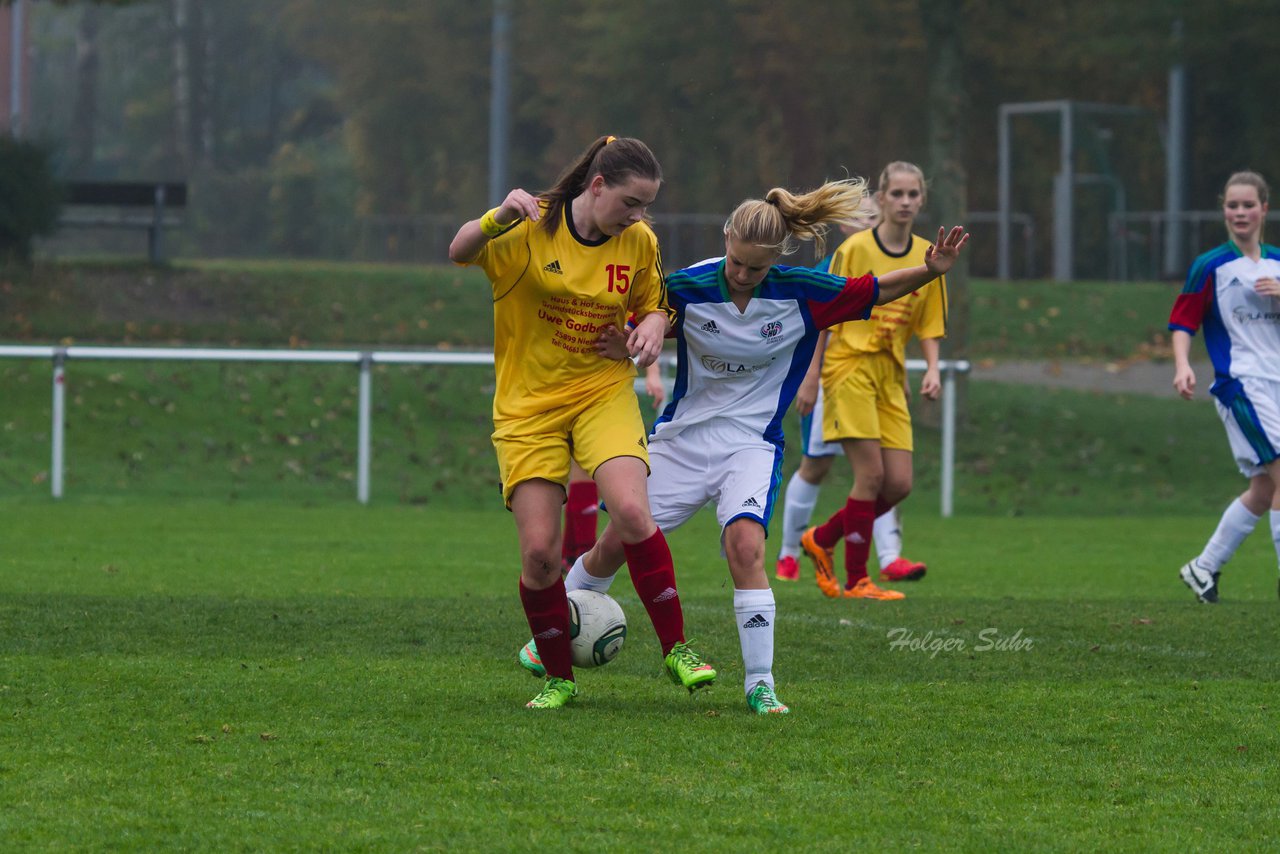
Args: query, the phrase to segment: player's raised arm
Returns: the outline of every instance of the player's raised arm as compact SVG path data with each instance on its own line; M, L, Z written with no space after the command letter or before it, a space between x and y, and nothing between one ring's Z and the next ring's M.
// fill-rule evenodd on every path
M878 304L886 304L922 287L950 270L961 251L968 241L969 235L962 226L955 226L948 233L943 226L939 228L937 243L926 251L924 265L891 272L878 277L879 291Z
M535 221L539 219L540 212L537 198L521 188L512 189L501 205L488 211L479 218L467 222L462 225L449 247L449 259L455 263L466 264L475 259L484 245L524 218Z

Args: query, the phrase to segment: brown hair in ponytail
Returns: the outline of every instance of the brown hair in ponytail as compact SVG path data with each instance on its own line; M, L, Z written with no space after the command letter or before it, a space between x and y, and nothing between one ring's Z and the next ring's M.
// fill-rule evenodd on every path
M635 177L662 182L662 170L656 158L646 144L637 139L602 136L590 145L560 176L551 188L538 195L547 205L539 224L551 235L555 235L559 227L564 206L587 188L596 175L602 176L607 186L615 186Z

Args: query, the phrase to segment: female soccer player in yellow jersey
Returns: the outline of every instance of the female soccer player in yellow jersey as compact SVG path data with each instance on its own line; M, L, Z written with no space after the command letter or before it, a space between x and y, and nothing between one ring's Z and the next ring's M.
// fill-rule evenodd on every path
M826 596L888 600L905 598L901 592L879 588L866 574L874 521L905 499L912 489L912 427L906 398L905 345L912 335L918 336L928 366L920 387L923 397L936 398L940 390L937 341L945 334L946 310L945 279L940 278L901 299L875 308L869 323L845 323L834 329L822 357L823 437L828 442L839 442L853 469L854 481L847 503L824 524L804 531L800 545L815 563L818 586ZM897 160L887 165L880 175L876 197L881 210L879 225L850 237L836 250L830 269L833 274L853 276L869 273L879 275L921 264L933 247L911 231L924 202L926 190L923 172L913 164ZM844 538L846 582L842 590L832 567L834 546ZM882 569L882 576L901 581L921 576L925 567L918 564L895 577Z
M521 552L520 597L547 680L530 708L558 708L578 695L571 664L568 604L561 570L560 519L572 458L592 475L624 544L633 583L653 622L669 676L690 691L713 682L717 673L687 645L670 551L649 510L646 484L648 461L645 432L633 383L637 364L643 368L658 358L670 321L656 236L643 220L661 185L661 168L649 148L637 139L599 137L564 171L552 188L536 196L517 188L497 207L462 226L449 247L451 261L481 266L493 285L496 383L493 436L506 505L514 515ZM623 328L631 315L638 320L626 343L633 360L607 360L596 351L604 326Z

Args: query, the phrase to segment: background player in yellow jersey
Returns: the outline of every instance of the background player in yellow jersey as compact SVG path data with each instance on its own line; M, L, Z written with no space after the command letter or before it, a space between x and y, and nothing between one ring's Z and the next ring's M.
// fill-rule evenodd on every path
M648 464L645 431L633 385L637 365L645 368L659 356L670 321L656 236L643 220L661 185L661 168L650 149L637 139L600 137L565 170L552 188L536 196L514 188L499 206L462 226L449 247L451 261L481 266L493 285L496 382L493 437L506 505L514 514L521 552L520 596L547 680L530 708L558 708L578 695L571 664L568 606L561 569L560 516L572 458L593 476L624 544L633 583L653 622L670 676L690 690L712 683L716 675L687 645L670 551L649 510L646 483ZM626 344L633 361L602 359L595 348L605 326L623 327L633 314L638 321Z
M901 592L879 588L866 574L874 521L904 500L912 489L912 432L906 392L905 345L913 334L918 337L928 366L921 384L921 395L933 399L939 394L938 341L945 333L946 311L945 279L941 278L903 298L876 308L869 323L845 323L834 329L822 360L823 432L825 441L840 443L853 468L854 482L847 503L822 525L805 531L800 544L815 563L817 582L824 595L886 600L905 598ZM926 199L924 175L916 165L896 160L885 167L879 178L877 198L882 213L877 227L850 236L835 252L830 272L840 275L880 274L921 264L930 244L912 233L914 222ZM833 569L833 546L844 538L846 581L842 590ZM894 580L918 579L925 568L918 564Z
M815 349L812 362L796 394L795 407L800 423L800 463L786 485L783 506L782 533L775 577L785 581L798 581L800 576L798 561L801 554L800 539L808 528L820 494L821 486L836 459L844 457L843 447L837 442L825 442L823 436L823 396L820 384L823 352L829 339L829 331L824 330ZM924 576L925 565L902 557L902 538L898 510L894 508L876 518L873 528L873 541L879 560L881 576L890 580L915 579ZM853 226L841 224L840 230L846 237L877 224L881 215L876 204L875 215L869 223ZM829 271L833 252L820 260L815 269Z

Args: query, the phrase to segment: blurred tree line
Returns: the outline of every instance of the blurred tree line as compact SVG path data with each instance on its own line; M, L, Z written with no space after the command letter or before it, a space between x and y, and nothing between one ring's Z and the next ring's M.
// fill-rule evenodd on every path
M1280 62L1271 34L1280 30L1280 5L1271 0L1132 0L1095 7L1059 0L1037 2L904 0L663 0L610 4L581 0L512 2L511 184L537 189L548 185L568 159L600 133L638 136L651 143L668 177L655 213L724 213L740 199L779 184L799 189L848 173L873 178L889 159L913 159L933 174L942 168L948 193L940 215L996 208L996 114L1003 102L1075 99L1145 108L1146 114L1077 129L1082 171L1121 176L1131 209L1160 209L1164 198L1164 122L1170 64L1185 62L1191 83L1189 205L1211 208L1226 173L1249 165L1280 181L1280 127L1265 108ZM145 0L145 2L33 4L33 133L55 144L63 178L187 180L192 186L187 248L207 254L279 254L396 257L397 240L420 240L434 222L446 231L486 208L492 2L476 0L369 0L356 4L325 0ZM1019 124L1014 207L1047 223L1050 184L1058 149L1056 118Z

